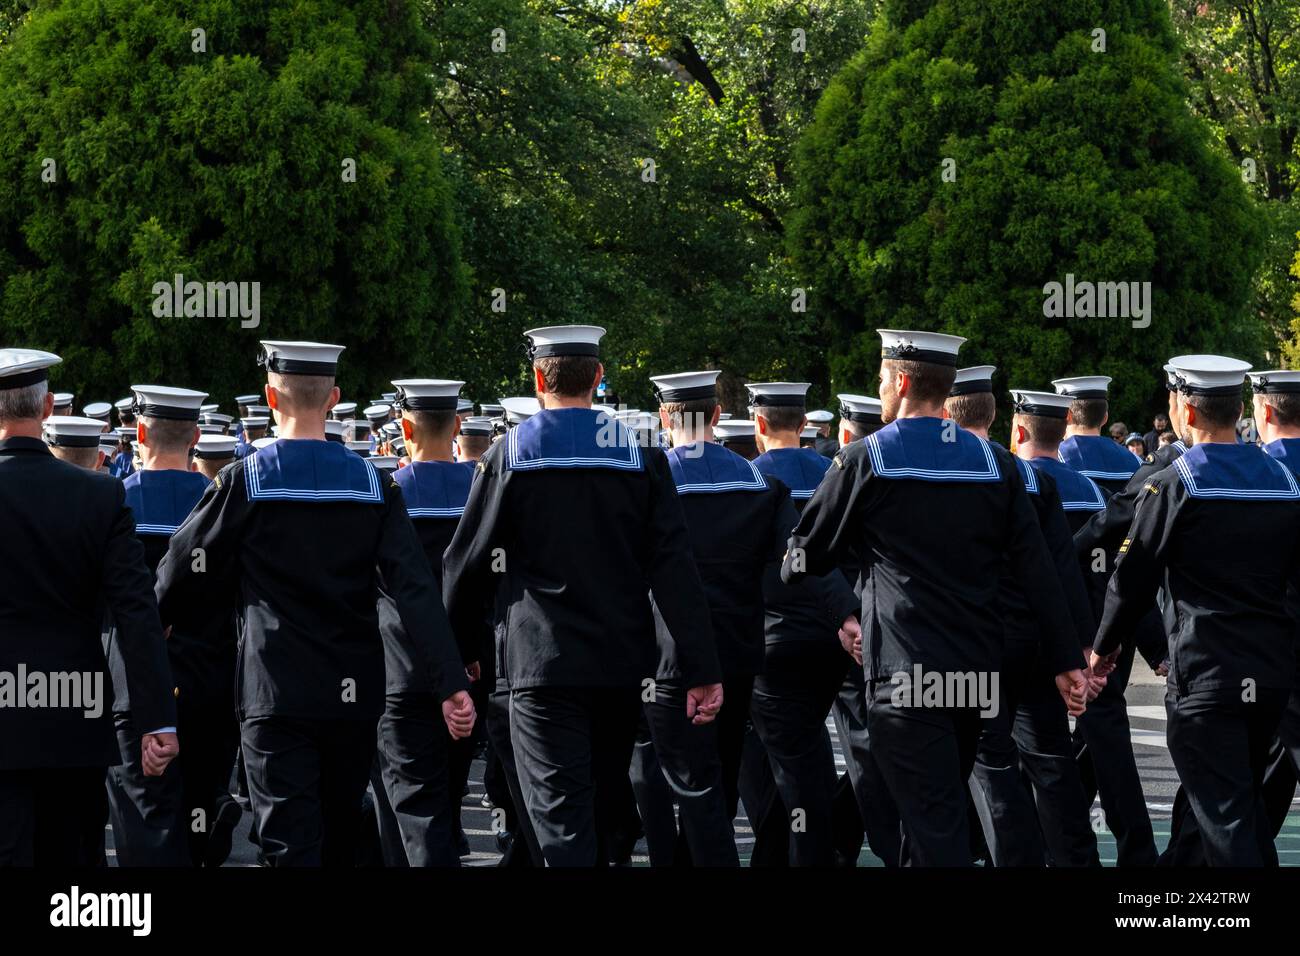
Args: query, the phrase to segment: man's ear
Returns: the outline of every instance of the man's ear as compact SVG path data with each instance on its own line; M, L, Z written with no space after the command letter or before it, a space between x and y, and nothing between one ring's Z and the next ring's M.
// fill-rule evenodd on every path
M838 443L841 447L845 447L852 442L853 437L848 428L842 426L839 430L838 437Z
M49 418L52 415L54 407L54 402L53 393L47 390L43 404L43 409L42 420Z
M190 447L192 448L196 446L202 433L200 428L196 424L190 439Z
M148 443L147 429L144 423L137 419L136 432L136 442L142 445L147 445Z
M658 415L661 429L665 431L671 431L671 423L669 413L662 407L659 408Z
M905 398L910 390L910 375L899 371L895 376L895 390L900 398Z
M710 422L710 428L716 427L720 420L722 410L720 405L715 405Z
M269 384L265 387L264 391L268 407L274 410L278 410L279 406L278 391Z
M951 420L951 415L948 407L945 401L941 414L941 419L946 420Z
M766 418L760 414L755 413L754 418L756 433L766 436L770 432L770 427Z
M545 378L540 368L534 365L533 370L535 392L539 395L545 393Z
M1273 424L1275 419L1275 411L1273 407L1265 402L1266 403L1262 403L1264 412L1264 422L1267 424Z
M1185 422L1188 427L1194 427L1196 424L1196 407L1190 404L1186 404L1184 414Z
M604 377L604 370L602 362L598 364L594 380L591 386L591 391L594 393L598 388Z
M332 388L325 410L327 417L334 406L338 404L341 398L341 391L337 385Z
M1028 436L1024 426L1019 424L1015 426L1016 432L1016 444L1018 445L1026 443Z
M413 441L413 430L411 421L407 419L403 415L400 421L404 442L409 443ZM457 426L457 433L459 430L459 426Z

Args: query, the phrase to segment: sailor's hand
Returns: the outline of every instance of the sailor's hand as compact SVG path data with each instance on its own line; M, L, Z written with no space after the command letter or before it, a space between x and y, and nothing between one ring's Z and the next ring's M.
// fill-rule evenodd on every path
M1056 675L1055 679L1056 685L1066 705L1070 715L1077 717L1083 714L1086 710L1087 696L1089 683L1082 670L1078 668Z
M473 702L467 691L458 691L442 702L442 713L449 732L454 739L462 739L469 736L473 729L476 716Z
M1121 648L1116 648L1113 652L1104 656L1100 655L1094 650L1090 653L1089 668L1097 677L1106 677L1114 670Z
M700 725L708 723L715 719L723 703L723 688L720 682L691 688L686 693L686 711L693 724Z
M845 619L838 632L838 637L845 652L852 656L859 666L863 664L862 649L862 638L860 625L856 616L851 615Z
M178 735L172 731L167 733L146 734L141 737L141 762L145 775L154 777L161 776L169 764L179 753Z

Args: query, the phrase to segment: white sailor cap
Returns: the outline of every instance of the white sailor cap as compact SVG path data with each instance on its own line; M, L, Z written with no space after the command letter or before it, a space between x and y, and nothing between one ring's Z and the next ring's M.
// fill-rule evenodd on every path
M732 419L724 422L720 421L714 428L714 436L721 443L754 441L755 423L751 420L740 420Z
M391 404L396 400L398 393L396 392L385 392L381 394L381 402L384 403Z
M734 418L733 413L727 412L719 412L719 421L728 421Z
M87 405L83 409L83 414L85 417L98 419L103 422L107 422L112 411L112 404L105 402L98 402Z
M391 406L384 404L374 404L364 409L363 414L367 420L373 422L384 421L389 418L391 411Z
M652 413L644 411L639 411L619 421L628 428L641 434L653 433L658 425L658 417Z
M71 447L98 447L102 433L103 422L91 418L68 416L52 416L44 420L43 429L45 440L50 446Z
M1011 389L1014 413L1022 415L1066 420L1066 416L1075 397L1066 393Z
M504 413L504 409L502 405L498 404L484 403L480 403L479 407L482 415L490 418L501 417Z
M268 446L279 440L277 437L271 436L267 436L255 440L251 443L254 450L259 450Z
M296 341L268 341L261 341L261 351L258 358L258 365L268 371L283 374L300 374L333 377L336 373L339 356L346 347L320 343Z
M614 411L613 416L617 421L622 421L632 419L643 413L639 408L622 408Z
M393 453L400 458L405 455L405 441L403 436L399 435L392 438L389 443L389 447Z
M217 403L212 403L210 404L205 404L200 406L200 413L203 414L213 413L219 411L220 405Z
M806 425L801 431L800 435L801 439L814 439L819 436L819 431L816 425Z
M1104 399L1108 397L1108 387L1112 379L1107 376L1083 376L1053 380L1052 384L1057 393L1069 396L1073 399Z
M392 381L397 389L392 406L400 410L423 411L442 411L457 410L459 406L459 392L465 383L461 381L434 379L404 379Z
M989 393L993 392L992 376L996 370L996 366L988 365L981 365L958 370L952 387L949 394L953 397L979 393Z
M233 459L236 453L237 439L232 436L204 434L200 436L195 447L195 454L196 458L208 460L215 459Z
M828 424L833 421L834 415L829 410L820 409L807 412L806 417L809 422L814 425Z
M121 399L113 403L113 407L120 412L125 412L129 413L134 402L134 396Z
M73 404L75 394L66 392L57 392L53 394L53 402L54 408L70 408Z
M242 419L241 423L244 429L266 429L270 423L270 418L263 416L249 416Z
M134 441L138 433L136 426L122 426L115 429L114 432L120 441Z
M472 436L491 436L494 430L491 419L484 416L478 417L465 417L461 423L460 434Z
M466 398L458 398L457 405L457 412L462 415L473 412L474 408L474 402Z
M248 406L248 413L253 416L270 417L271 413L271 409L268 405L254 404Z
M399 457L390 455L378 455L376 456L370 456L367 460L372 466L381 471L386 472L391 472L397 469L399 462Z
M882 358L888 359L926 362L956 368L958 351L966 339L959 336L930 332L883 329L876 329L882 340Z
M234 420L233 416L215 411L206 411L201 413L200 420L205 424L215 424L225 426L230 425Z
M171 420L190 421L198 422L200 414L200 408L207 396L206 392L165 386L145 385L132 385L132 391L135 395L134 412L140 416Z
M721 371L695 371L656 376L649 378L654 386L656 396L660 404L684 402L700 399L716 398L716 383Z
M513 424L517 424L527 419L540 411L540 402L534 397L509 397L500 399L507 421Z
M550 356L599 356L599 343L605 332L604 328L586 325L562 325L532 329L524 333L529 361Z
M369 457L370 453L370 442L363 440L354 440L345 443L348 449L365 457Z
M1184 355L1171 358L1168 363L1175 369L1175 383L1180 391L1188 394L1215 395L1240 395L1245 376L1251 367L1249 363L1228 357L1216 355Z
M340 420L345 420L355 414L357 407L357 402L341 402L332 407L331 414Z
M245 394L236 396L235 401L238 406L248 406L258 403L261 398L261 394Z
M389 421L382 426L382 432L387 436L392 437L397 436L402 434L402 427L400 423L396 421Z
M878 398L854 394L840 394L836 396L840 402L840 417L845 420L861 424L878 425L882 424L882 404Z
M224 426L218 423L199 423L198 428L201 435L219 435L224 433Z
M99 437L99 450L107 457L111 457L117 454L119 446L119 442L116 436L111 433L102 433Z
M1249 376L1253 393L1272 394L1300 393L1300 370L1270 370L1272 371L1250 372Z
M751 407L773 406L803 408L806 404L806 394L812 383L778 382L745 384L749 394L749 403Z
M1165 364L1163 368L1166 374L1166 389L1171 392L1177 391L1177 370L1171 364Z
M324 424L327 439L339 442L343 442L343 437L344 427L343 423L336 420L327 420Z

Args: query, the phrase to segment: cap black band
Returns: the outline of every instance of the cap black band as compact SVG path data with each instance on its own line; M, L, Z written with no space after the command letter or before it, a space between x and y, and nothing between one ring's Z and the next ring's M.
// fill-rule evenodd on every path
M100 435L87 436L71 435L60 436L50 431L46 439L48 445L56 447L83 448L100 447Z
M853 409L845 404L841 404L840 409L840 417L848 421L861 424L882 424L882 418L880 413L857 410Z
M270 372L281 374L296 374L334 377L337 370L337 362L319 362L286 358L278 354L272 354L264 347L257 361L258 366L263 368Z
M1059 393L1067 396L1073 400L1088 399L1108 399L1108 390L1104 389L1083 389L1085 390L1071 391Z
M406 395L404 391L399 391L392 404L393 408L415 411L434 411L459 410L459 398L455 396L421 396L411 397Z
M43 382L48 380L48 368L42 368L18 373L8 376L0 377L0 389L17 389Z
M187 409L157 404L142 404L137 401L133 402L131 411L136 416L169 420L198 422L200 415L198 409Z
M233 459L236 454L235 449L215 451L206 451L196 448L194 453L196 458L210 460L229 458Z
M774 407L806 407L806 396L798 395L783 395L763 393L751 393L749 405L753 407L769 406Z
M1190 395L1202 395L1211 397L1220 396L1235 396L1240 397L1242 389L1242 383L1219 386L1202 386L1193 384L1181 375L1175 375L1175 385L1177 390Z
M1286 381L1272 382L1265 376L1260 376L1251 379L1252 392L1260 394L1291 394L1300 393L1300 381L1290 380Z
M909 345L887 346L882 348L882 357L886 359L923 362L956 368L958 355L950 353L921 348L908 344Z
M568 356L582 356L599 357L599 345L591 343L556 343L540 345L534 345L532 338L527 338L526 352L530 361L534 361L538 358Z
M992 393L993 389L991 379L979 379L970 381L954 384L950 391L950 397L956 397L969 394L986 393Z
M1063 420L1067 418L1069 408L1035 403L1024 400L1013 400L1013 409L1016 414L1038 417L1051 418Z
M678 403L709 398L716 398L716 384L671 388L660 388L656 386L655 393L659 404Z
M487 436L492 434L493 430L493 425L489 422L463 422L459 434L471 436Z

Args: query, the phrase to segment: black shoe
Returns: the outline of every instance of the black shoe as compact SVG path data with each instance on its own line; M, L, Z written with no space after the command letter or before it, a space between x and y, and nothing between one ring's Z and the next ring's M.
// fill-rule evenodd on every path
M241 809L234 800L220 801L215 811L214 819L209 829L209 835L205 850L204 865L208 867L219 867L228 859L232 848L233 834L241 816Z
M512 831L502 830L496 834L495 840L498 851L504 854L508 852L514 841L515 837Z

